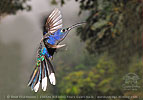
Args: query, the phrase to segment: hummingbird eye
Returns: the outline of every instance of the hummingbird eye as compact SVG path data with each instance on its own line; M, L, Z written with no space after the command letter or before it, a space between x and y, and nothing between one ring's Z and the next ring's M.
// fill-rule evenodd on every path
M61 32L65 32L65 29L62 29Z

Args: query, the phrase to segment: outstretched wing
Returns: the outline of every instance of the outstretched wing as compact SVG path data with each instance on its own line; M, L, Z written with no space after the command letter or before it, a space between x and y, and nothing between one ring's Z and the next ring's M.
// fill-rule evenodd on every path
M45 27L47 31L48 32L43 35L46 35L51 34L55 32L59 29L62 28L62 16L60 11L56 8L55 10L54 8L54 10L49 16L47 19L45 26Z

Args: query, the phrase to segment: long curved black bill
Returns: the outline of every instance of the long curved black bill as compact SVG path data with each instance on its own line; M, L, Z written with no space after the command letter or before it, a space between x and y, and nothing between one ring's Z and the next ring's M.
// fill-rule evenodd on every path
M81 25L86 24L86 22L80 22L82 23L77 23L69 27L69 31L70 30L77 27Z

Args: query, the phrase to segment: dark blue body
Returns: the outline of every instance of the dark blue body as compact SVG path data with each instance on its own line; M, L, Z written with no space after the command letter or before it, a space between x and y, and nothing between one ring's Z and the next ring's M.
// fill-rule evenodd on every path
M64 39L68 32L64 32L60 31L63 29L58 29L57 31L51 34L46 33L48 32L46 31L44 31L43 34L44 35L48 34L47 37L45 37L45 43L47 43L51 45L57 45L60 41ZM55 49L54 48L42 47L40 51L40 55L42 56L46 55L48 58L52 56L53 56L53 55L55 51ZM42 58L37 58L40 59Z
M61 29L58 29L57 31L51 34L46 37L47 38L45 42L51 45L57 45L60 41L64 39L67 34L67 32L61 32ZM55 49L53 48L42 47L40 51L40 57L37 58L37 60L42 59L41 56L45 56L45 55L49 58L53 56L53 54L55 51Z
M60 41L66 36L67 32L61 32L61 29L59 29L54 33L49 35L47 41L46 42L52 45L55 45Z
M52 56L48 53L48 52L46 48L44 47L41 51L41 55L46 55L48 58Z

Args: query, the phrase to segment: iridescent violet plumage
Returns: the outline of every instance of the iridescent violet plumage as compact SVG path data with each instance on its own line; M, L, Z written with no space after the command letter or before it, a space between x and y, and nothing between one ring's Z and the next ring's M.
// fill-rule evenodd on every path
M57 31L52 34L49 35L47 41L46 42L52 45L54 45L58 43L63 39L64 39L68 32L69 31L65 32L60 31L63 29L58 29Z

